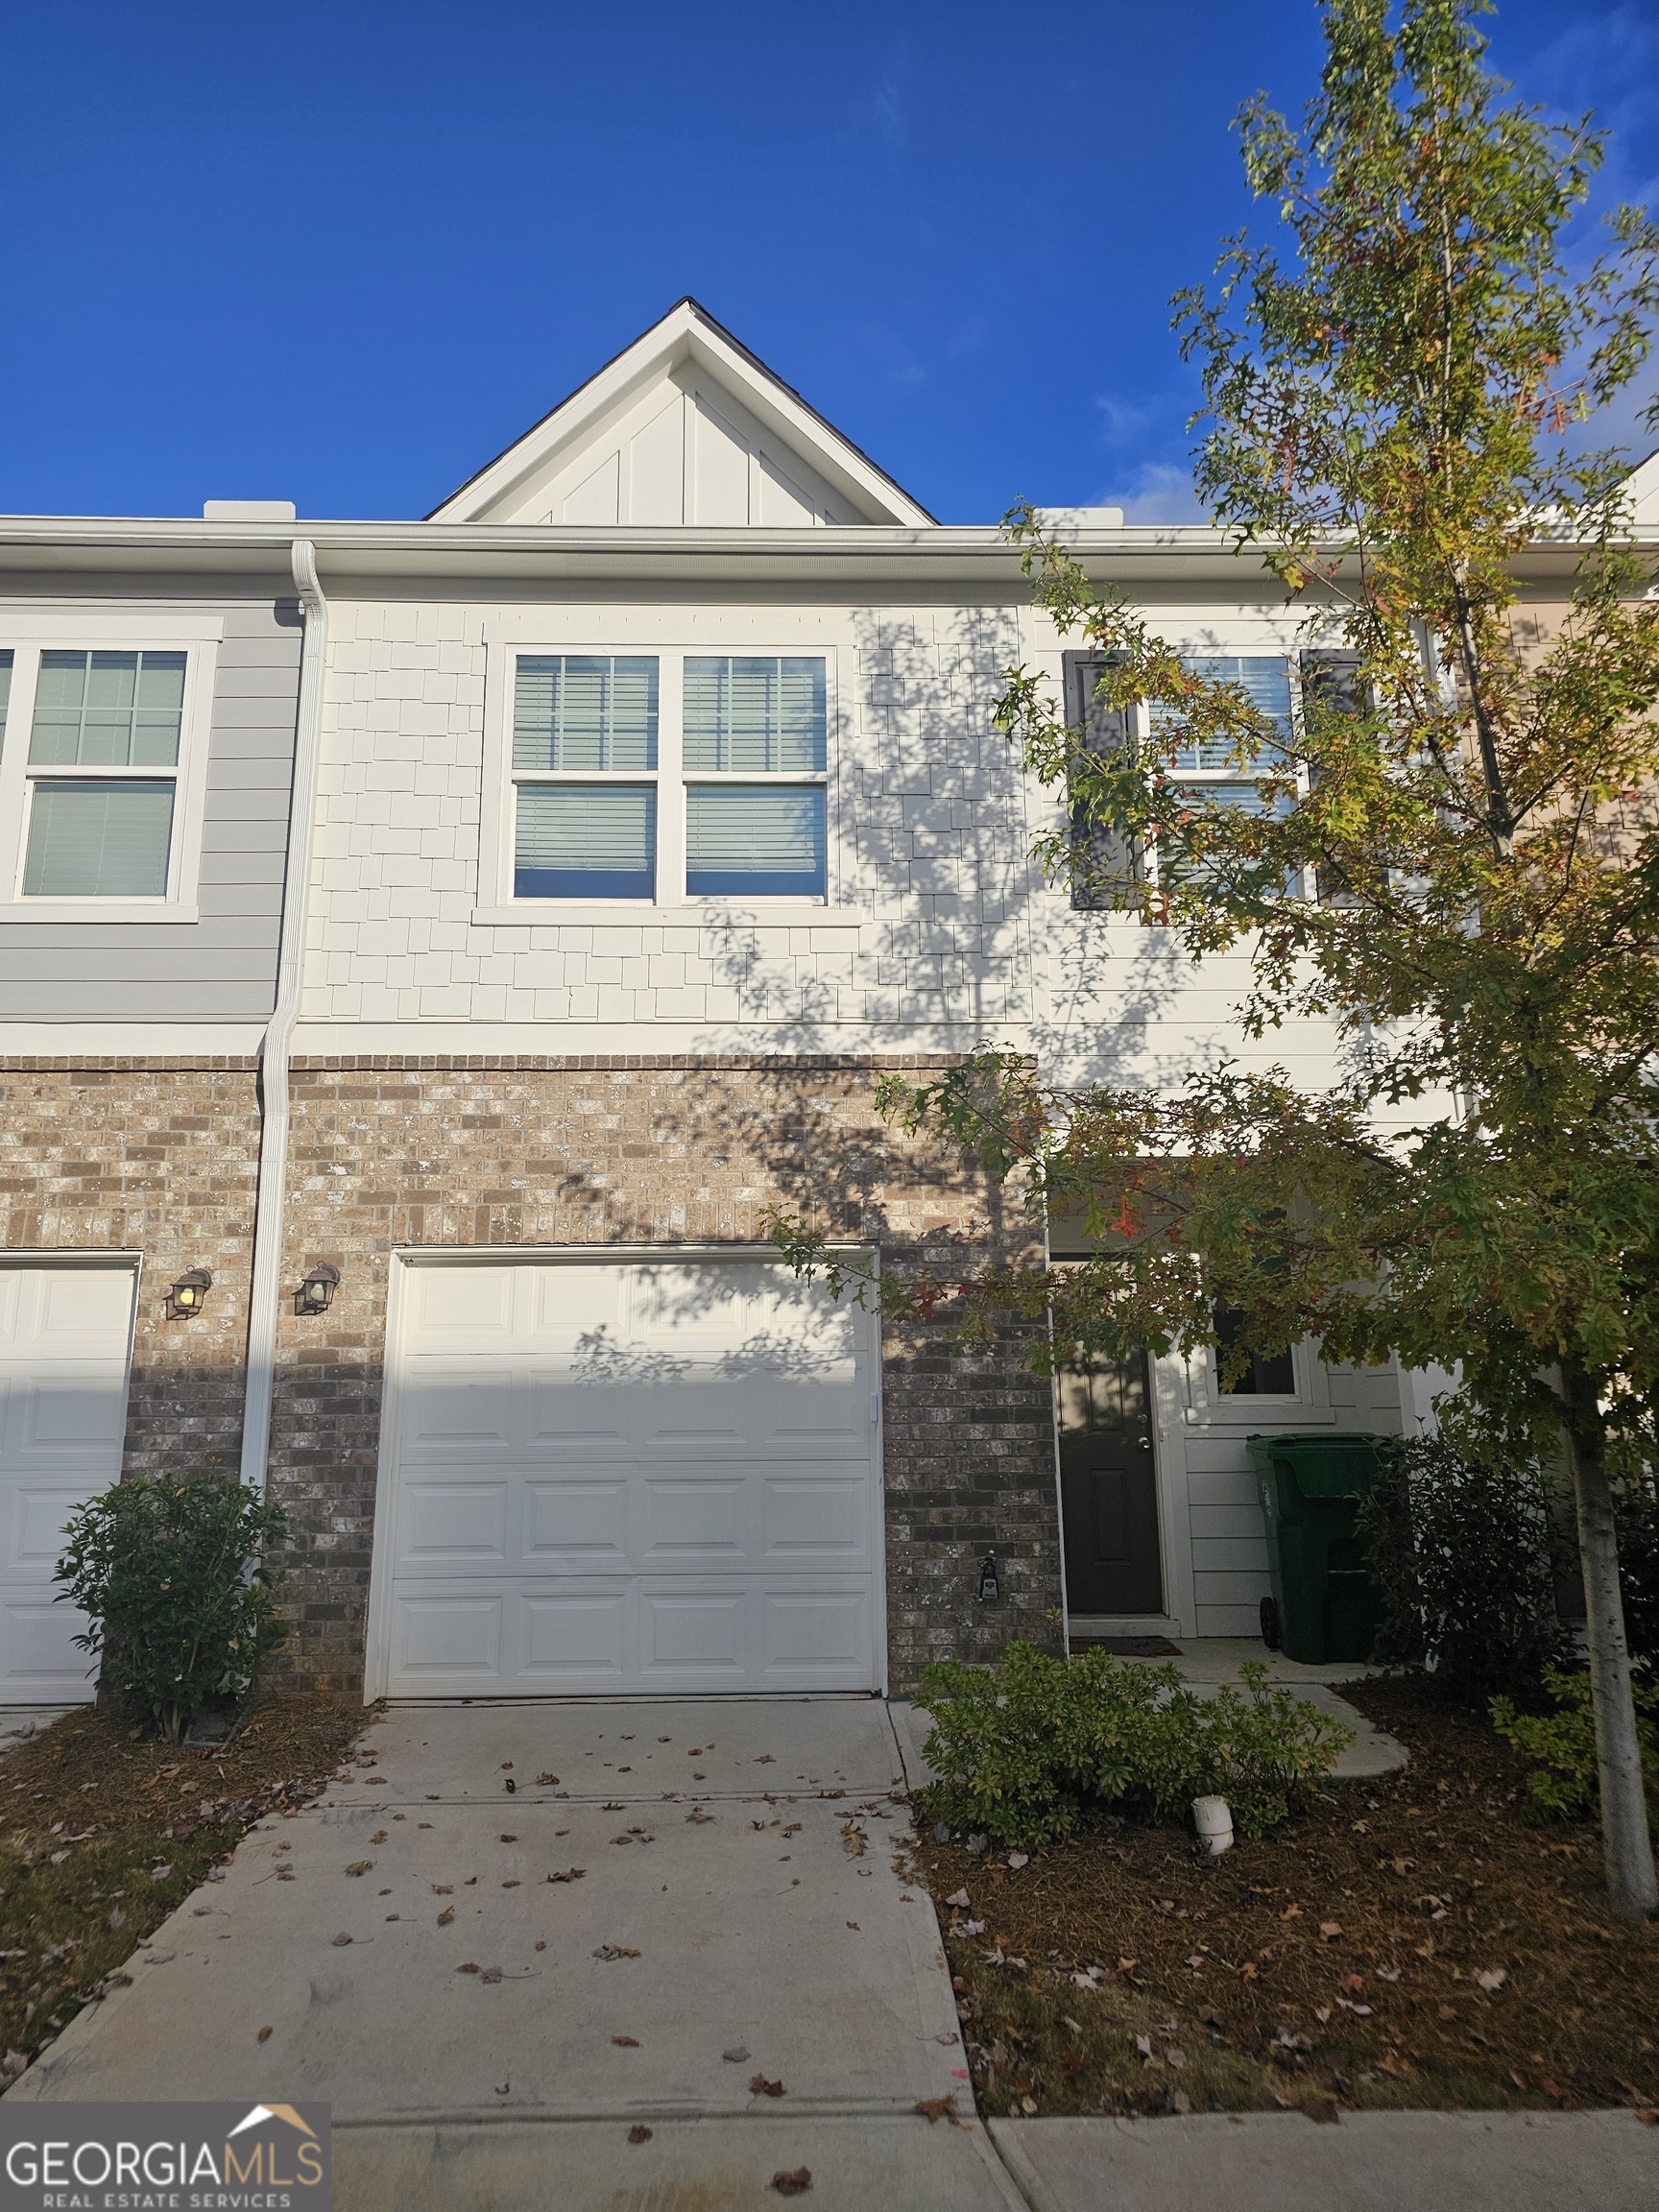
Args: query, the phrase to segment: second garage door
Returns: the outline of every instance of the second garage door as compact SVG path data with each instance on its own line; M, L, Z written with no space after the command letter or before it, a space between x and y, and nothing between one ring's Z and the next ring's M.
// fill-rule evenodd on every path
M373 1612L374 1684L392 1696L859 1690L878 1688L877 1579L879 1497L874 1327L870 1316L763 1261L417 1262L403 1265L389 1394Z

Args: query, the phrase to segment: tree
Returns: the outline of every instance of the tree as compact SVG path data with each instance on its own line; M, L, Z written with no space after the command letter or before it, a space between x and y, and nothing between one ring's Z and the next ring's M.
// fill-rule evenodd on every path
M1300 132L1257 100L1239 117L1247 179L1290 237L1289 259L1241 234L1224 245L1214 288L1178 295L1176 325L1204 383L1199 490L1238 545L1279 576L1318 648L1289 725L1188 663L1021 509L1009 518L1040 605L1103 665L1088 725L1070 725L1038 674L1012 670L998 717L1035 773L1066 794L1068 821L1039 847L1048 868L1201 954L1247 947L1253 982L1239 1018L1258 1041L1290 1017L1325 1019L1340 1042L1336 1077L1317 1090L1274 1068L1208 1067L1182 1084L1054 1094L1021 1055L987 1050L927 1085L884 1084L886 1111L970 1148L995 1174L1084 1215L1100 1256L1071 1270L984 1270L950 1288L975 1329L1001 1308L1054 1315L1053 1342L1109 1353L1214 1344L1231 1314L1223 1368L1310 1335L1339 1360L1460 1363L1465 1399L1517 1449L1566 1435L1587 1592L1603 1830L1613 1910L1630 1918L1657 1911L1611 1509L1619 1455L1645 1451L1659 1402L1659 833L1645 801L1659 785L1659 617L1621 497L1622 455L1573 451L1582 424L1642 372L1659 291L1659 234L1640 210L1620 209L1603 257L1574 275L1563 234L1586 200L1603 147L1588 121L1565 130L1514 104L1489 67L1473 0L1323 0L1326 67ZM1571 599L1551 636L1528 638L1517 622L1517 556L1542 537L1579 547ZM1197 744L1256 781L1255 804L1206 796L1172 774L1177 749ZM824 1266L828 1250L799 1224L778 1227L798 1265Z

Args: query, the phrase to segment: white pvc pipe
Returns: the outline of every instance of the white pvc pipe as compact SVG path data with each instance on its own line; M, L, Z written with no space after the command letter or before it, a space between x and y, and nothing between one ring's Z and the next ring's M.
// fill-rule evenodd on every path
M1231 1847L1235 1839L1232 1815L1228 1802L1223 1796L1208 1795L1199 1797L1192 1801L1192 1811L1196 1832L1211 1856L1219 1856Z
M304 613L288 838L276 989L272 1015L261 1042L259 1070L261 1123L240 1473L243 1483L260 1490L266 1483L273 1402L289 1118L289 1052L299 1008L306 928L329 608L319 582L314 542L299 539L291 546L291 570Z

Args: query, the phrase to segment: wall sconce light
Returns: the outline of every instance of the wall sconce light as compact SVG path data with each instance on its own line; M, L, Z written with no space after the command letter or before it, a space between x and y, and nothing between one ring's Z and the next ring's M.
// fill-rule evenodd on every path
M211 1288L212 1277L209 1271L200 1268L192 1268L183 1273L169 1288L166 1294L165 1311L168 1318L190 1318L200 1312L205 1293Z
M313 1267L295 1294L295 1311L300 1314L322 1313L329 1308L340 1280L339 1270L325 1262Z
M997 1564L993 1553L987 1553L980 1567L978 1580L978 1598L981 1602L995 1602L999 1599L1000 1592Z

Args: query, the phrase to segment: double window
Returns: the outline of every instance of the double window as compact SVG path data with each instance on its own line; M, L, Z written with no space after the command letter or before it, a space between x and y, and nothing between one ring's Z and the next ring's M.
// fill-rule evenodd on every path
M511 734L512 880L515 900L627 901L775 898L824 900L827 889L828 677L822 657L686 655L674 657L519 653L514 659Z
M142 908L177 906L184 811L188 653L180 649L40 646L0 651L0 786L8 843L0 867L12 870L0 897L17 907L49 901L109 912L112 902Z

